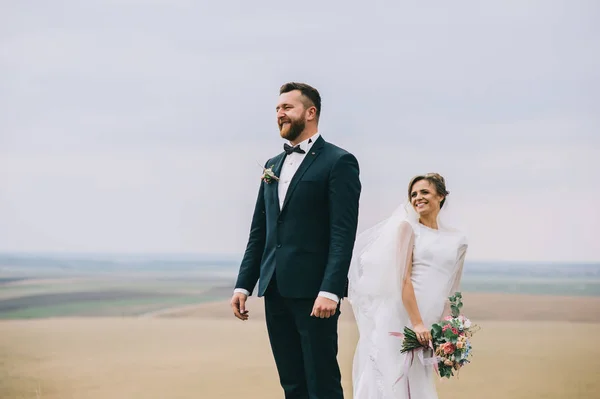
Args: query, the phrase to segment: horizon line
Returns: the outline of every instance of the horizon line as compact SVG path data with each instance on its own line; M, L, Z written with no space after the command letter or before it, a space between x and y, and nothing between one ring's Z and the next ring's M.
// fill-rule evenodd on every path
M39 250L23 251L12 251L0 250L0 256L5 255L10 255L17 256L21 255L32 256L53 256L65 255L72 256L190 256L238 258L240 262L243 257L243 253L225 253L203 252L187 252L183 251L175 252L153 252L149 251L141 252L107 251L43 251ZM600 260L579 260L575 261L569 260L530 260L508 259L466 259L465 263L479 262L484 263L500 263L502 262L528 264L538 264L542 263L549 264L563 264L567 263L575 265L590 264L600 265Z

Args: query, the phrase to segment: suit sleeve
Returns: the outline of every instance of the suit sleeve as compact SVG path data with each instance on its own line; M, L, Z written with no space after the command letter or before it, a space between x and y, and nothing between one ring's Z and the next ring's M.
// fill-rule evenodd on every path
M352 255L357 230L359 201L361 189L361 185L359 177L359 167L357 159L352 154L345 154L336 161L330 173L329 182L329 192L330 238L328 259L320 291L336 294L340 298L344 296L347 281L347 277Z
M245 252L241 263L235 287L237 289L243 289L251 293L254 289L259 278L260 272L260 266L265 245L266 235L266 221L264 197L264 182L261 182L252 219L249 237Z

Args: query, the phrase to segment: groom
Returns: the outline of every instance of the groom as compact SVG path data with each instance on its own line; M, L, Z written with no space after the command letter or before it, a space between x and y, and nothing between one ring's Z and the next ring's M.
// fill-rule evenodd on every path
M340 371L337 361L337 328L340 300L347 295L347 277L357 228L358 208L361 187L358 162L352 154L324 140L317 131L321 108L321 99L317 89L303 83L287 83L282 86L276 110L280 135L290 143L284 143L284 151L267 162L259 190L251 225L249 239L239 272L231 304L235 316L242 320L248 320L248 312L245 307L247 297L254 289L258 280L258 297L264 296L267 329L273 354L286 399L343 399Z

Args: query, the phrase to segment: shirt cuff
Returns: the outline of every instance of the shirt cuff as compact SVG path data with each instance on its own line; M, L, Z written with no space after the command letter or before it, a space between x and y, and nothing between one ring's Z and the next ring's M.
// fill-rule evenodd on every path
M246 295L246 296L250 296L250 292L244 289L240 288L236 288L235 290L234 288L234 293L242 293Z
M322 291L320 292L319 292L318 296L321 296L332 300L336 302L337 304L339 301L339 297L336 295L328 292Z

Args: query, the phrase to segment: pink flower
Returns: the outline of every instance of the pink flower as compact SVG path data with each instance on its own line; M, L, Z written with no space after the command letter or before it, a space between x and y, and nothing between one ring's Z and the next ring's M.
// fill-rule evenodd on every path
M443 349L445 354L450 354L454 353L455 349L456 349L454 345L452 343L448 342L443 345Z
M464 342L460 341L458 341L456 345L457 349L461 349L464 348Z
M450 324L446 324L442 329L442 332L444 332L450 328L453 333L453 334L457 335L459 334L457 329L456 328L451 326Z
M448 315L450 316L447 316L443 319L446 321L450 321L452 320L452 316Z

